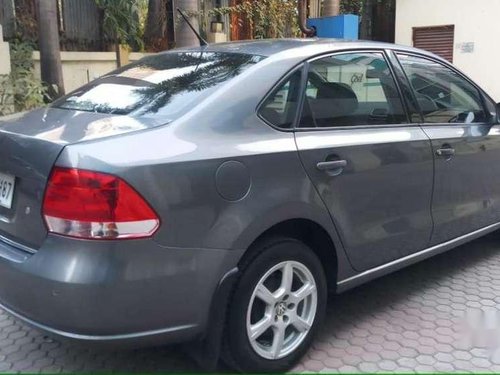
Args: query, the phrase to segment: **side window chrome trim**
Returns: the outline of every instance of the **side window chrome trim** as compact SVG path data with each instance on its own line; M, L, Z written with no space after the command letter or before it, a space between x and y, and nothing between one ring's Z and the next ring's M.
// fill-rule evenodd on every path
M309 58L307 61L309 63L326 58L338 55L350 54L365 53L380 53L385 55L385 48L374 48L372 49L368 48L364 48L360 49L352 48L353 49L340 50L332 52L323 53Z
M395 128L406 128L413 127L418 128L422 124L412 123L406 123L401 124L387 124L365 125L338 126L332 127L305 127L293 129L297 132L304 132L321 131L344 130L353 130L372 129Z

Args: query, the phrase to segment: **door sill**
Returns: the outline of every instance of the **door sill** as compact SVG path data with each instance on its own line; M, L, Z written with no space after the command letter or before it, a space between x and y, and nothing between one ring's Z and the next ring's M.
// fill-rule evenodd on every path
M396 271L405 267L449 250L473 240L479 238L500 228L500 222L499 222L477 230L448 241L398 259L362 272L353 276L337 282L337 292L340 293L360 285L374 279Z

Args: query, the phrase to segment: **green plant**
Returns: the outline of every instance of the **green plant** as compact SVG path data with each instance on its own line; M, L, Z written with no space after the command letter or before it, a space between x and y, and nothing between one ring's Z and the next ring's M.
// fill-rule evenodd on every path
M34 66L32 56L34 48L32 44L24 42L15 41L10 44L11 62L11 73L7 76L2 77L0 81L0 115L5 115L11 113L12 109L16 112L33 109L44 105L44 97L47 91L40 80L36 78L33 70Z
M232 14L236 14L242 18L247 20L253 33L253 37L257 39L268 38L277 38L290 37L299 35L297 7L297 1L293 0L246 0L234 6L215 8L208 12L212 16Z
M108 39L120 44L126 44L135 49L141 50L144 48L143 37L144 33L145 13L147 10L147 0L94 0L97 6L104 11L103 28Z

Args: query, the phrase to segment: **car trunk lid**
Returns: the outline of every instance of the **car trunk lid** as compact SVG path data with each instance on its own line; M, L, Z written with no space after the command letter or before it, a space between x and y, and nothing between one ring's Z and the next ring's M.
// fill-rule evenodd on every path
M53 108L45 108L26 113L0 118L0 240L16 245L24 250L35 251L40 246L48 233L42 215L43 198L48 179L60 153L66 145L149 128L158 125L151 120L138 120L125 116L117 116L57 109Z
M62 149L63 145L24 135L0 131L0 182L4 181L0 193L4 199L4 205L0 205L0 235L4 240L11 241L25 247L35 250L39 247L47 234L41 214L43 195L47 180L54 163Z

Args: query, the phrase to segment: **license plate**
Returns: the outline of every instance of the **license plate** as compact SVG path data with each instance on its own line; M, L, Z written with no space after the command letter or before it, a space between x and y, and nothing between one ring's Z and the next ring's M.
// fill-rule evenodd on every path
M15 183L15 177L7 174L0 173L0 205L9 209L12 207L12 202L14 193Z

